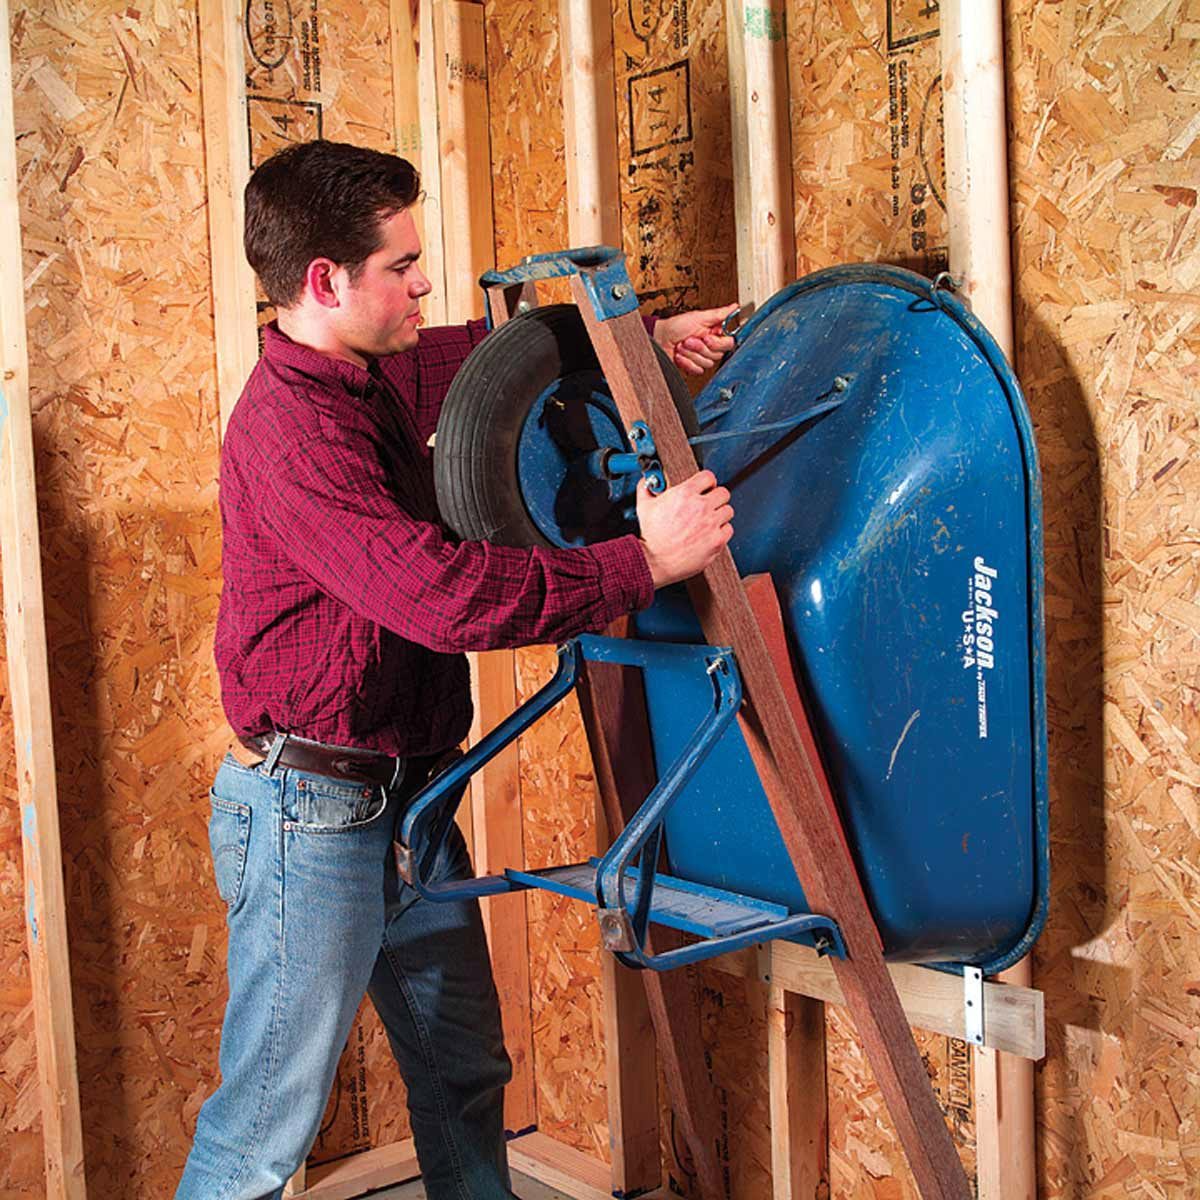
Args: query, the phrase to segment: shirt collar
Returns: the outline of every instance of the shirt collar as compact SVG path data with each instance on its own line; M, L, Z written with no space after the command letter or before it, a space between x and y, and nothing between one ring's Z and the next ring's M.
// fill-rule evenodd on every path
M272 321L263 329L263 355L274 367L287 371L295 371L326 386L340 388L360 398L378 380L378 368L372 360L366 368L293 341L279 329L276 322Z

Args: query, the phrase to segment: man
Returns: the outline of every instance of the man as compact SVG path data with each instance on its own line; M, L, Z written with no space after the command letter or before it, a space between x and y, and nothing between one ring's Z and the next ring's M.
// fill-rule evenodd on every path
M219 1047L222 1082L201 1111L177 1200L253 1200L278 1196L315 1138L341 1049L365 990L379 1011L407 1085L414 1138L430 1200L498 1200L509 1195L501 1096L510 1073L477 905L425 903L397 879L391 848L397 817L440 757L465 737L471 712L465 651L560 640L650 604L654 588L686 578L706 566L731 536L729 494L707 471L656 496L638 493L639 534L580 549L515 549L453 540L439 523L428 442L452 377L486 331L482 322L418 334L421 298L429 291L410 209L420 190L412 165L391 155L320 141L287 149L257 168L246 190L245 253L279 314L228 427L221 460L224 584L215 645L225 710L241 744L222 764L211 795L210 838L218 889L228 908L230 993ZM732 347L718 330L725 309L657 321L652 334L683 369L700 373ZM461 877L471 870L460 836L443 849L434 877Z

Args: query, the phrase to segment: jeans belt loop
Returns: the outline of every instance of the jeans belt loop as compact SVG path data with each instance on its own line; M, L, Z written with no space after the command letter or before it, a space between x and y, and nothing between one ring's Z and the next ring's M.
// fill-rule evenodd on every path
M263 773L269 777L271 776L279 758L283 751L289 739L290 734L277 732L272 742L262 765Z

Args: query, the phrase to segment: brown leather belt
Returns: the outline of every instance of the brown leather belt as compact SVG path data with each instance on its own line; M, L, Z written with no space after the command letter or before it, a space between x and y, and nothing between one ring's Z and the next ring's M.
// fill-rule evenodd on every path
M367 782L388 786L399 783L404 776L406 760L377 752L353 748L334 746L287 734L275 760L277 765L316 773L357 783ZM261 759L269 758L278 734L266 734L250 737L238 737L240 744Z

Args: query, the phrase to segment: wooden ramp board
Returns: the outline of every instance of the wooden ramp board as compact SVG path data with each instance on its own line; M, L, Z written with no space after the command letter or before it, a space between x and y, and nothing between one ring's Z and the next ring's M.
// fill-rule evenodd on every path
M17 798L20 814L24 893L22 902L31 985L42 1130L45 1195L51 1200L83 1200L86 1195L81 1118L53 732L30 393L10 47L8 1L0 0L0 150L0 467L0 553L3 557L3 597Z

